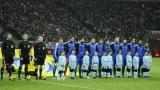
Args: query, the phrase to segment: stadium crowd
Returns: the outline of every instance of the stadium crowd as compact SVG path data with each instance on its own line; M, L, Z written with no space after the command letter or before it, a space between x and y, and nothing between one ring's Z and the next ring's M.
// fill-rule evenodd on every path
M0 27L5 31L10 30L10 32L15 33L16 36L19 37L18 34L20 35L25 32L29 33L31 37L31 40L34 40L37 35L41 35L45 36L46 41L57 41L57 37L62 37L69 38L70 36L79 37L83 37L90 38L88 37L107 38L112 38L115 36L119 36L122 38L120 39L133 37L140 38L143 40L149 39L145 37L146 33L146 30L158 30L159 28L160 12L159 3L155 2L125 2L121 1L91 0L33 0L1 0L0 7Z

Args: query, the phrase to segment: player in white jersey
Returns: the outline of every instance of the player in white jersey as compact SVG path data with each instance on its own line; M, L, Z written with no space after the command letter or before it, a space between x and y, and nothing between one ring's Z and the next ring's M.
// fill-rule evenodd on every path
M130 72L132 67L132 59L131 52L129 50L128 53L126 57L126 61L127 73L127 77L130 78L131 74L130 76Z
M75 79L76 78L75 75L75 71L77 63L77 58L75 54L75 51L72 51L72 53L69 57L69 61L70 75L71 79Z
M133 58L133 70L134 68L133 72L134 70L133 74L134 78L138 78L138 73L139 61L138 52L136 52L135 56Z
M107 62L108 58L105 51L104 53L103 51L103 56L101 58L101 67L102 71L101 72L102 78L105 78L106 76L107 66Z
M116 75L119 79L121 77L121 73L120 75L121 71L121 70L123 62L122 51L120 49L116 57L116 64L117 70Z
M142 64L143 70L143 77L150 77L150 76L149 72L151 67L152 59L151 53L145 52L143 58L143 66Z
M93 78L96 78L97 74L96 76L97 72L99 63L99 60L97 52L94 52L94 55L92 59L92 68Z
M113 68L113 62L112 51L110 51L107 56L107 76L108 78L111 77L111 72Z
M62 52L58 59L58 72L59 70L58 74L58 78L59 80L62 79L64 80L64 73L66 62L66 60L65 51L62 51Z
M89 66L90 60L89 56L89 52L87 51L86 50L84 57L83 56L83 61L82 68L83 78L87 78L87 74Z

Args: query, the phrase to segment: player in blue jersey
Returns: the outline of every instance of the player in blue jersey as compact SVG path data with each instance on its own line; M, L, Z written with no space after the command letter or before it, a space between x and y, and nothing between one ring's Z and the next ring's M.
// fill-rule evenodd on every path
M123 43L121 46L122 53L123 59L122 74L122 77L124 77L124 73L126 65L126 59L128 48L127 40L125 39L124 38Z
M103 43L103 39L100 39L98 44L97 45L97 50L96 51L98 52L99 62L99 71L98 69L99 74L99 78L101 78L101 58L103 54L103 49L104 51L103 46L104 48Z
M83 57L85 53L86 49L86 46L84 40L85 42L84 38L81 38L80 42L76 43L76 50L78 63L79 69L79 76L81 79L82 76L82 72L81 74L82 70L82 65Z
M76 50L75 43L75 38L73 37L71 37L70 42L69 40L66 44L65 42L65 49L67 60L65 70L65 75L66 77L66 73L69 61L69 56L71 55L72 51L75 51Z
M90 62L89 69L87 75L91 72L91 68L92 58L94 56L94 52L96 52L96 39L94 38L93 37L90 43L88 43L88 44L87 48L88 46L87 51L89 51Z
M58 43L56 43L56 45L54 49L53 50L53 56L55 61L54 62L53 76L53 79L55 79L56 67L57 69L56 65L59 57L64 50L64 45L63 38L60 38Z
M119 37L116 37L115 40L116 41L112 43L111 46L113 52L112 57L113 55L113 68L114 76L116 76L116 57L120 48Z
M143 60L143 48L142 41L140 39L136 48L137 53L138 51L139 63L138 74L139 78L141 75L139 74L143 74L143 69L141 69L142 64Z

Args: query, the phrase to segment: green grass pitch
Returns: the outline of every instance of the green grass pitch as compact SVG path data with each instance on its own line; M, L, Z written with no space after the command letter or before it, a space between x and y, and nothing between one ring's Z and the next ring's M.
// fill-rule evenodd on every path
M0 90L160 90L160 58L154 58L153 61L153 63L151 71L151 78L142 78L136 79L130 78L132 79L124 78L119 78L101 79L82 79L72 80L68 79L64 80L52 80L52 78L50 77L47 78L47 80L34 80L34 78L33 77L31 81L22 80L20 81L17 80L13 81L9 81L8 79L0 80ZM7 75L9 74L5 74L5 77L9 76Z

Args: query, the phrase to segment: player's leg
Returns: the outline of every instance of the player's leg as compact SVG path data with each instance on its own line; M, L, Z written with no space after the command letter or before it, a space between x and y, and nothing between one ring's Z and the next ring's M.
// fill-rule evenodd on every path
M101 57L99 57L99 66L98 70L99 78L101 78Z
M35 68L35 79L38 80L38 63L36 63Z
M23 64L21 59L20 61L20 65L18 69L18 80L21 80L20 74L21 75L22 66Z
M104 68L104 78L108 77L107 76L107 72L108 72L107 68Z
M102 66L101 68L101 77L104 78L104 74L105 70Z
M79 66L79 78L82 78L82 59L84 57L82 57L80 58L79 59L79 64L78 62Z
M123 62L122 71L122 77L126 77L124 75L126 64L126 60L124 58Z
M28 73L28 64L25 64L25 79L27 77Z
M42 79L42 71L43 65L40 65L39 72L39 79Z
M113 71L115 77L116 75L116 60L114 60L113 63Z
M10 78L13 74L14 67L12 65L14 61L13 57L8 57L8 66L9 78L10 81Z
M112 68L108 68L107 77L110 78L111 77L111 73L110 73L112 70Z
M66 62L64 74L65 77L66 75L69 62L69 59L67 59Z
M121 69L120 67L117 67L117 73L116 73L118 78L120 78L120 77L121 73L120 75Z
M138 78L138 68L134 68L134 78Z
M75 79L74 75L75 77L75 75L74 71L75 73L75 71L72 67L70 70L70 75L71 79Z
M127 67L127 77L130 78L130 69L131 68Z
M10 81L10 77L12 76L13 69L12 68L12 63L11 65L9 62L8 67L9 79Z
M96 71L97 70L93 69L93 78L96 78Z
M62 79L61 78L61 71L59 69L58 74L58 80Z
M150 78L150 69L147 69L147 77Z
M4 59L2 59L2 63L1 66L2 64L1 69L1 79L3 79L3 74L5 65L4 67Z
M54 80L56 76L55 76L57 68L57 66L58 65L54 64L53 69L53 78ZM57 61L56 59L55 61Z
M142 64L142 60L140 60L138 70L138 77L140 77L142 73L142 77L143 75L143 70L141 68Z

